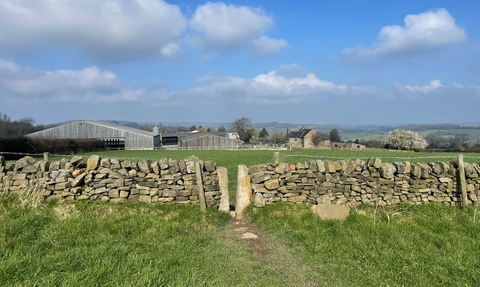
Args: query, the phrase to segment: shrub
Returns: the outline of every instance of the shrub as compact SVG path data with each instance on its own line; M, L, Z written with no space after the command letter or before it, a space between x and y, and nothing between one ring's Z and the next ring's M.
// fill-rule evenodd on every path
M415 132L408 130L403 130L397 129L390 132L387 136L385 143L385 147L390 149L411 150L424 149L428 144L423 136Z

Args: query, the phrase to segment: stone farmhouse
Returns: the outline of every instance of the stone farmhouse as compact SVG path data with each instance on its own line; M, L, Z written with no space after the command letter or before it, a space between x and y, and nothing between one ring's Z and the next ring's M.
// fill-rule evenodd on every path
M290 131L288 128L286 133L287 143L287 147L294 148L306 148L341 149L353 149L362 150L366 148L365 145L354 143L330 142L328 135L320 133L312 129L308 129L303 125L298 131ZM318 135L322 136L320 142L316 145L314 144L315 140L313 139Z
M316 131L312 129L308 129L303 125L298 131L291 131L287 129L286 137L287 139L287 146L293 148L330 148L330 141L327 136ZM315 146L314 141L314 137L318 135L323 136L319 144Z

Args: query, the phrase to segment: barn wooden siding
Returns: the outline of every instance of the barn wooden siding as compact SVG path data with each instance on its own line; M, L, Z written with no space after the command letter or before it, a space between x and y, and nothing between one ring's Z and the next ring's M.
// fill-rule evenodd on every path
M102 123L86 121L77 121L30 134L29 136L39 138L71 139L99 139L121 137L125 138L125 149L154 149L154 141L160 143L159 135L155 135L152 133L140 130L137 132L132 128L127 127L123 128L122 126L108 123Z
M179 148L184 149L208 149L212 150L219 149L237 149L237 140L219 136L213 135L203 135L205 136L200 136L192 138L184 138L180 140Z

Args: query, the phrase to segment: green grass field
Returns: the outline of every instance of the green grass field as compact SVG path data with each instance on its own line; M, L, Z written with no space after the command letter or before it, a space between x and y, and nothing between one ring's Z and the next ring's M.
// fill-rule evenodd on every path
M232 220L229 216L210 209L203 215L196 206L171 206L136 204L119 205L96 202L63 202L53 201L42 204L10 192L0 198L0 281L2 286L478 286L480 279L480 237L480 226L474 209L462 210L454 207L434 205L420 206L400 206L386 209L363 206L353 211L345 222L323 221L313 216L308 206L283 204L269 206L256 213L248 212L248 216L268 250L268 254L258 254L248 247L232 228Z

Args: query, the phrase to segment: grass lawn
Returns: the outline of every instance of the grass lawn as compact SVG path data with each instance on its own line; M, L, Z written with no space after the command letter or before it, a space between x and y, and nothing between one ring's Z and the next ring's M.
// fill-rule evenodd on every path
M251 215L252 221L266 233L270 242L279 242L311 269L312 282L324 282L320 286L478 286L480 282L480 254L479 239L480 225L477 218L474 223L475 210L464 211L455 207L431 204L420 206L401 206L379 209L369 206L361 206L352 212L350 216L345 222L333 221L322 221L314 217L307 206L278 204L269 206L258 213Z
M251 250L239 243L230 231L231 223L230 216L210 209L203 215L196 206L169 206L134 204L113 205L96 202L77 203L59 202L50 202L45 205L33 207L26 205L12 192L0 198L0 281L2 286L253 286L259 284L263 286L285 286L292 282L285 282L278 267L263 264L261 259L256 257ZM260 279L258 274L269 274Z
M2 286L478 286L480 279L480 227L473 208L466 211L453 207L433 205L421 206L403 206L376 210L372 207L358 207L345 222L322 221L312 215L308 206L283 204L269 206L254 214L249 210L248 216L270 252L266 255L255 254L232 229L232 218L210 209L203 215L196 206L171 206L136 204L123 204L119 205L97 202L51 202L40 204L27 197L8 192L0 198L0 281Z

